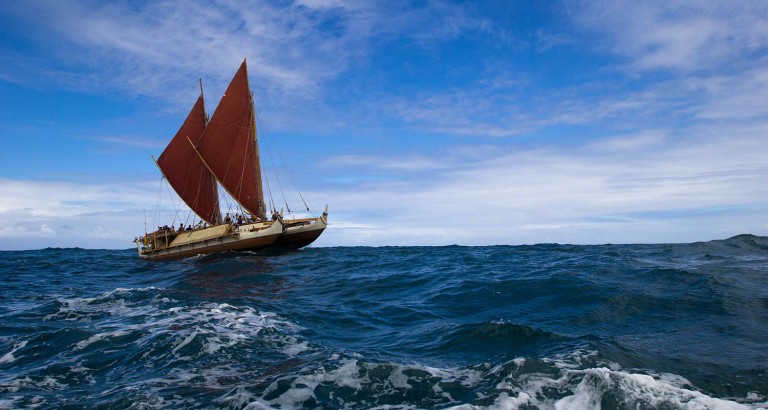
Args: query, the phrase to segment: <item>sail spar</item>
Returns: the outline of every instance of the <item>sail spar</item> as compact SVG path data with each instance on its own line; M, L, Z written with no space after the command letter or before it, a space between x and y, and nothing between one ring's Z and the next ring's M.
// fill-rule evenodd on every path
M221 100L195 147L205 164L224 188L245 210L261 219L265 219L265 214L258 148L256 137L254 113L248 81L246 62L243 61Z
M171 186L185 203L202 219L213 226L221 222L217 187L214 177L194 150L190 142L195 143L199 141L206 127L206 119L203 98L201 94L188 116L174 137L157 160L157 164Z

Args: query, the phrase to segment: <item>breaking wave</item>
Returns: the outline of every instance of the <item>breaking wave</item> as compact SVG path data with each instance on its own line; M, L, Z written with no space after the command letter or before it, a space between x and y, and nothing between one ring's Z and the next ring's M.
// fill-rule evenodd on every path
M192 258L176 262L154 263L138 260L132 251L100 251L76 249L1 252L0 271L7 279L0 291L0 408L96 407L101 408L180 408L573 409L729 409L768 408L768 281L768 238L742 235L727 240L688 244L574 246L551 244L530 246L342 248L312 249L267 255L244 253Z

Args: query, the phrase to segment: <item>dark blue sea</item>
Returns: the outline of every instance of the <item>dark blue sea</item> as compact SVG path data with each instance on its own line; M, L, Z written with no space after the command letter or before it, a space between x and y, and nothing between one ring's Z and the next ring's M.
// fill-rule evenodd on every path
M575 246L551 244L525 246L365 247L309 248L298 251L223 254L168 262L139 260L135 250L50 249L0 252L0 408L98 408L108 409L199 408L444 409L723 409L768 408L768 238L742 235L727 240L685 244Z

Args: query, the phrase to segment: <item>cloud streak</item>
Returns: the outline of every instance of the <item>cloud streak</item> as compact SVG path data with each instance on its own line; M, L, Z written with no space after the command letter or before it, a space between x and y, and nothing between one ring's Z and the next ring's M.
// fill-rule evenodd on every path
M319 245L493 244L498 243L572 242L580 243L686 241L746 233L766 234L768 131L768 58L768 6L760 2L660 2L601 1L552 7L566 24L532 28L526 36L516 32L513 22L480 11L484 6L436 0L417 5L329 0L283 2L249 1L110 3L68 0L54 3L31 1L3 12L37 29L26 34L40 47L29 56L12 52L4 57L0 78L24 85L42 79L80 91L146 97L186 109L198 91L195 78L204 77L209 108L246 55L261 125L313 136L329 135L314 162L302 161L302 173L316 179L306 197L330 202L332 224ZM129 247L129 239L143 231L143 209L157 198L157 186L143 181L116 183L45 182L4 178L0 182L0 246L13 248L30 244ZM118 130L114 134L98 132L72 139L97 139L100 150L161 149L153 139ZM587 63L571 70L557 66L574 54ZM168 205L159 212L172 218L175 211ZM454 56L452 47L460 47L468 55ZM308 158L298 146L295 157ZM478 44L489 49L475 54Z
M331 226L317 245L406 245L451 244L475 245L553 242L601 243L610 242L655 242L660 235L670 241L697 241L702 224L723 237L744 232L768 234L767 203L768 147L746 130L742 134L691 139L671 145L659 143L664 133L614 137L597 147L593 141L571 150L552 148L511 149L475 162L473 166L443 172L435 179L400 177L396 183L370 181L345 190L304 192L310 198L331 198ZM129 239L143 232L143 209L158 192L154 184L116 186L2 180L0 198L17 198L12 202L5 201L0 209L0 224L5 227L0 238L5 249L32 239L50 246L88 242L92 247L129 248ZM346 174L377 160L371 156L355 163L336 164ZM173 210L168 201L160 213L172 219ZM154 223L154 210L149 211L150 226ZM399 158L386 158L395 163Z
M434 183L421 178L409 184L366 185L364 189L332 193L337 203L335 216L346 223L372 220L377 229L330 231L328 240L351 244L361 241L380 244L474 244L529 243L570 240L581 243L630 242L654 242L661 236L670 241L694 241L702 229L696 224L708 224L707 229L724 236L745 232L768 233L766 223L768 165L764 163L768 150L762 139L750 133L704 138L697 136L671 144L661 144L665 133L655 132L634 136L618 136L598 144L593 142L567 151L556 148L513 150L476 163L472 167L443 175Z
M585 1L572 10L577 22L584 27L606 36L605 48L612 53L628 58L630 62L626 68L639 71L669 69L682 72L719 70L722 64L744 61L741 56L765 52L768 42L768 28L764 23L768 13L768 6L764 2L744 0L725 3L717 1L650 1L640 2L622 1Z

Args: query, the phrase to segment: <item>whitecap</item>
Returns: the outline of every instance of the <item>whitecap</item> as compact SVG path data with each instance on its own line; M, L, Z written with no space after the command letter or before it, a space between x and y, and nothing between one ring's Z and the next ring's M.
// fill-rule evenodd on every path
M16 344L15 344L11 351L3 355L0 359L0 364L6 364L14 362L17 359L14 354L20 349L24 348L28 342L26 341L22 341Z
M301 407L311 400L321 400L316 394L320 385L325 389L350 388L356 393L346 393L345 398L331 395L332 403L319 403L323 405L349 407L370 407L379 400L389 401L397 397L404 397L407 391L418 388L419 404L403 403L406 407L424 405L466 410L473 409L517 409L521 408L564 409L599 408L605 400L629 406L639 405L651 408L664 407L686 409L728 410L747 409L745 405L727 399L711 397L694 389L686 378L671 374L650 375L638 371L622 370L618 364L606 362L604 367L578 367L595 361L595 352L581 351L545 360L517 358L507 363L495 366L487 364L464 368L442 368L392 363L366 363L358 359L344 359L335 354L330 357L336 366L325 365L307 373L287 375L274 381L259 394L249 396L247 401L256 400L262 404L290 408ZM460 385L467 389L458 391L472 394L476 397L467 403L457 403L450 393ZM482 387L485 380L502 378L490 387ZM756 393L743 399L752 403L760 399ZM363 402L354 402L364 396L368 398ZM245 396L240 395L238 400L245 400Z
M96 334L92 336L86 340L76 343L73 350L81 350L86 347L92 344L106 339L124 336L130 334L130 331L116 330L117 331L105 332Z

